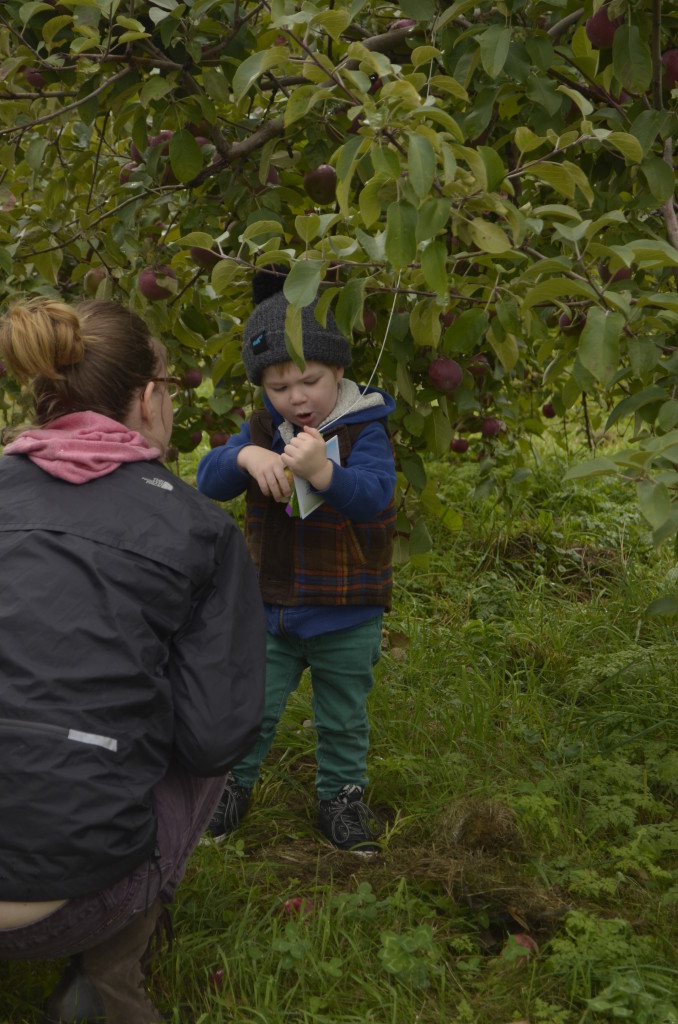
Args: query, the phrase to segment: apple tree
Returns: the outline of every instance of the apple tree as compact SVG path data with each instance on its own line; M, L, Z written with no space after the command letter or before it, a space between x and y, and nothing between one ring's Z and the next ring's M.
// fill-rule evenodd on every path
M5 302L20 293L112 297L133 307L165 341L187 387L176 420L176 444L189 451L206 431L219 444L255 401L240 360L241 324L250 313L252 272L267 265L285 269L290 352L300 352L300 310L318 297L318 319L330 308L353 345L355 379L380 383L398 396L393 426L403 491L401 530L412 554L425 552L429 538L414 510L421 504L454 529L455 517L426 482L429 455L477 459L479 495L495 487L495 466L508 463L520 480L533 437L560 421L577 426L591 447L605 429L624 424L629 450L592 464L596 471L623 473L636 482L641 506L660 542L678 531L674 497L678 476L678 234L674 141L678 133L678 10L654 0L483 1L282 0L6 0L0 8L0 291ZM21 395L6 373L0 383L5 417L19 416ZM202 375L215 385L207 398L194 390Z

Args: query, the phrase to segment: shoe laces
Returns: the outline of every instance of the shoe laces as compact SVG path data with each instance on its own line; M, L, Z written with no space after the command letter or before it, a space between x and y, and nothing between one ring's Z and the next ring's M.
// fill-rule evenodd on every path
M344 787L335 798L327 802L331 821L330 826L334 841L340 844L349 841L368 841L377 837L380 832L380 824L376 816L362 799L363 790L358 785L350 785Z

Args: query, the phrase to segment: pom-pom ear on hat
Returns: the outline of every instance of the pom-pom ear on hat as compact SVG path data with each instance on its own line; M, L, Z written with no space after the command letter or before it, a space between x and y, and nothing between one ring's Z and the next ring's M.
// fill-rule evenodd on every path
M282 291L288 268L274 264L270 269L259 271L253 276L252 289L255 308L244 327L242 356L248 378L253 385L261 384L263 370L268 366L289 362L290 356L285 341L285 320L288 303ZM350 343L340 332L333 314L328 310L325 327L314 317L317 300L301 310L303 351L305 360L312 360L332 366L348 367L351 363Z
M252 295L254 304L257 305L266 299L282 291L288 271L288 269L285 265L274 264L270 267L256 272L252 280Z

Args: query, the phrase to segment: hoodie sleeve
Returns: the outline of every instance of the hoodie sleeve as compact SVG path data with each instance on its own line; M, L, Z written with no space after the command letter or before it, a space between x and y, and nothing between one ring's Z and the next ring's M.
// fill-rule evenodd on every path
M396 470L391 442L383 423L377 420L367 425L357 437L345 467L335 465L330 486L321 493L327 504L350 519L357 521L367 521L374 518L390 504L396 484Z
M238 467L236 460L240 449L251 443L249 423L244 423L238 435L232 435L224 446L216 447L202 457L197 469L196 482L198 490L209 497L221 501L230 500L243 492L247 486L249 475Z
M265 617L255 570L244 540L234 523L226 528L221 554L209 584L199 596L189 624L174 640L169 666L175 712L174 735L175 754L184 767L198 776L212 776L224 774L251 749L258 735L263 711L266 639Z

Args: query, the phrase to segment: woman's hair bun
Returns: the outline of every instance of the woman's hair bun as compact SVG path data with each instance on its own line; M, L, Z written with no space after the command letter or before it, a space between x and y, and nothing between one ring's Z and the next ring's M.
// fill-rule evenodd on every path
M271 266L255 273L252 282L252 295L255 306L281 291L282 291L289 269L286 265L272 264Z
M11 306L0 327L0 350L10 369L19 380L29 380L39 376L58 381L63 377L63 368L77 363L83 358L84 350L80 319L75 311L63 303L53 299L36 298L17 302Z

